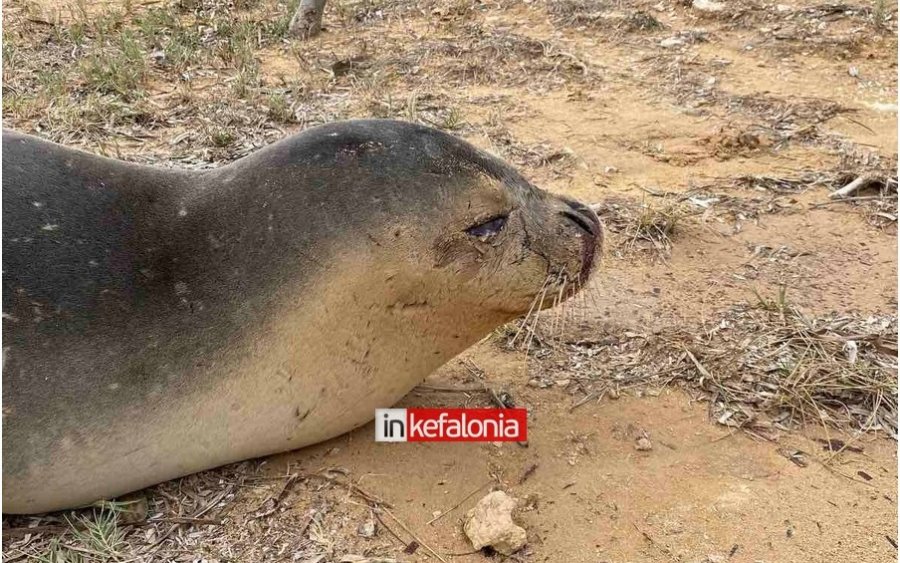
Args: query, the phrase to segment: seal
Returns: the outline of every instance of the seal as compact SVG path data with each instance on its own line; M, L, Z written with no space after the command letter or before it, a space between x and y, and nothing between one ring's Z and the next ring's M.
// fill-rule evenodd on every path
M602 247L601 223L589 207L536 188L510 167L453 136L425 127L389 120L359 120L324 125L303 131L225 166L207 171L174 170L137 165L88 154L18 133L3 132L3 235L3 509L11 513L34 513L81 506L201 470L321 442L371 421L375 408L391 406L439 366L532 306L545 307L542 295L573 294L587 279Z

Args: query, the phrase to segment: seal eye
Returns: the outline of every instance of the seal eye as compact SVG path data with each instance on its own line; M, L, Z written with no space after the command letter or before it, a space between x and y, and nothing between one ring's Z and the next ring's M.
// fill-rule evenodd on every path
M507 221L507 216L498 216L479 224L466 229L466 232L470 235L482 239L488 238L496 235L500 233L504 227Z

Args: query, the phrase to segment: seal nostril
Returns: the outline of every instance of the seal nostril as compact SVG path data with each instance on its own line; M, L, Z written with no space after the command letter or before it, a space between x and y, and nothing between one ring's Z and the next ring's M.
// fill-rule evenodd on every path
M562 201L570 208L561 212L564 216L577 223L588 232L596 237L601 235L601 224L595 212L588 206L576 200L565 197L561 197ZM574 218L577 217L580 221Z
M572 221L583 230L593 237L597 237L597 226L593 220L587 218L581 214L566 210L561 212L561 215Z

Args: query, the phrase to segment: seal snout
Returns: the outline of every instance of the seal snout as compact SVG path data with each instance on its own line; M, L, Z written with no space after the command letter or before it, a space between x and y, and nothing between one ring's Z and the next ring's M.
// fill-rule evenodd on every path
M580 271L578 277L580 283L585 283L591 274L596 256L601 249L603 240L602 225L596 213L588 206L575 200L563 197L562 200L564 207L559 213L566 221L575 226L582 240Z
M575 200L563 198L564 203L569 207L561 211L561 215L567 218L592 237L597 238L602 235L601 229L602 229L599 219L594 211L587 206Z

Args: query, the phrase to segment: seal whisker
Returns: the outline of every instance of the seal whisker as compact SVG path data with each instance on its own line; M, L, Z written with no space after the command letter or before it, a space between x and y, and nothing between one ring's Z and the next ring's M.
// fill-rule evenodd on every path
M588 297L588 291L581 291L585 287L585 283L579 282L579 287L578 287L581 305L581 322L583 323L587 321Z
M566 303L564 299L564 293L566 288L567 280L566 276L562 276L556 296L554 300L554 308L561 304L561 306L555 310L555 316L553 326L553 332L554 336L559 336L560 330L561 320L563 320L566 312Z
M587 284L583 284L582 290L583 289L582 293L585 294L585 298L590 298L592 304L596 309L600 306L597 298L598 288L594 285Z
M554 310L554 316L551 325L551 333L557 336L557 330L561 313L564 308L558 306L563 303L563 294L564 284L559 284L559 289L554 296L552 307Z
M521 334L525 330L538 302L542 295L542 292L545 292L547 287L551 280L551 276L548 275L541 287L541 290L536 294L532 301L529 309L525 316L522 320L516 333L509 344L510 348L514 347L516 342Z
M560 329L559 334L564 334L565 330L566 322L566 317L570 310L568 301L564 299L562 306L561 321L561 325ZM560 289L560 299L562 299L567 286L571 283L567 277L563 279L562 287Z
M554 296L552 307L554 311L553 319L550 328L550 333L556 336L561 310L558 306L562 301L563 297L562 291L564 288L565 275L564 270L557 273L554 283L558 288L558 290Z
M545 297L549 288L546 283L540 295L540 304L536 309L533 322L528 332L525 350L525 356L527 357L530 350L531 343L535 335L540 317L540 311L542 310Z

